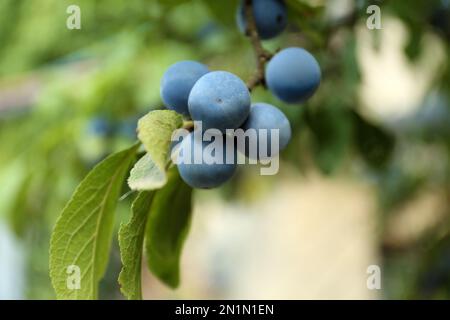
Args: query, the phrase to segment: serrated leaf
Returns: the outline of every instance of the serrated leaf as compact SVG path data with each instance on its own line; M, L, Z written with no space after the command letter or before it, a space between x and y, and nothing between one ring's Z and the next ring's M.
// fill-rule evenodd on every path
M154 192L144 191L139 194L132 205L132 216L130 220L127 224L122 224L119 231L119 243L121 254L121 258L123 266L119 276L119 281L122 293L130 300L138 300L142 299L141 284L141 269L142 255L145 231L146 223L150 210L154 194Z
M165 172L165 169L168 158L172 135L174 131L183 125L183 119L181 115L174 111L170 110L156 110L150 112L139 120L138 125L138 138L143 144L150 157L161 172Z
M128 180L129 189L142 191L143 190L152 190L160 188L167 182L167 178L166 174L159 169L148 154L145 154L135 165L130 172Z
M163 282L173 288L176 288L179 284L179 269L180 257L183 245L190 226L191 216L191 204L192 188L183 182L180 177L176 168L173 168L169 173L169 178L167 183L163 188L156 191L151 208L151 212L148 218L145 240L145 249L147 261L150 270Z
M128 149L110 156L97 165L85 178L76 189L71 199L63 210L56 224L51 238L50 249L50 276L58 299L96 299L98 295L98 283L103 276L107 265L112 236L114 221L114 212L122 185L127 171L134 157L138 146L136 145Z

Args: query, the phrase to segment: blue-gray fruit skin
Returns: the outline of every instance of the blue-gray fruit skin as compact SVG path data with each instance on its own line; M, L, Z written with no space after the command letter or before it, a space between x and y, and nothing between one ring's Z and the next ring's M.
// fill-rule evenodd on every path
M254 159L260 159L259 152L259 129L267 129L267 155L269 158L277 154L287 146L291 138L291 127L289 121L282 111L272 105L265 103L253 103L251 109L250 114L247 120L242 127L243 130L254 129L258 132L258 146L255 150L259 153L256 155L250 155L250 150L247 144L244 152L247 157ZM279 150L271 150L271 129L279 129ZM266 155L263 154L264 159Z
M267 66L265 73L265 77L268 88L273 94L281 100L288 103L300 103L305 101L312 96L320 84L321 76L320 66L314 57L307 51L301 48L292 47L283 50L276 54L270 61Z
M194 188L209 189L218 187L230 179L234 174L237 168L236 159L236 151L234 148L234 162L230 164L226 163L226 158L225 137L224 141L223 164L208 164L203 161L199 164L194 164L194 148L202 148L199 150L202 150L212 142L202 140L197 138L193 131L191 133L184 138L180 145L179 151L180 155L185 154L186 156L186 150L191 149L191 162L188 164L181 162L177 164L181 178L189 185Z
M187 116L189 115L188 106L188 98L192 88L198 79L210 71L204 64L193 61L180 61L170 66L162 77L160 91L161 97L166 107L177 112Z
M280 34L286 27L287 23L287 11L283 0L253 0L252 4L256 27L260 38L265 40L273 38ZM236 18L238 27L243 34L245 34L247 26L244 1L242 0L237 12Z
M202 121L202 126L203 130L212 129L220 129L223 133L227 129L234 129L240 127L249 115L251 101L249 91L245 84L240 78L233 74L225 71L215 71L207 74L200 78L195 84L191 91L188 102L190 115L194 121Z

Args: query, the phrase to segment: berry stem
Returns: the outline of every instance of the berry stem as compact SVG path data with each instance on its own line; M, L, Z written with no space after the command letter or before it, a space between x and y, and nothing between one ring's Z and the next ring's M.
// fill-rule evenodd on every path
M194 122L191 120L185 120L183 123L183 128L189 130L193 129L194 127Z
M253 49L255 53L256 61L256 68L255 72L246 84L250 92L259 85L265 86L265 78L264 74L265 68L265 64L272 58L273 54L265 49L262 45L256 26L255 17L254 19L252 4L252 0L245 0L244 5L244 10L246 18L247 23L247 27L246 34L249 38L251 42Z

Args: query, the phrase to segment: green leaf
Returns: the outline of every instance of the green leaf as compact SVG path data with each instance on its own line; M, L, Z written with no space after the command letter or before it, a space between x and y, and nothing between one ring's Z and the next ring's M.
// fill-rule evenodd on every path
M138 125L138 137L143 144L150 157L161 172L165 172L165 169L168 158L172 135L174 131L183 125L183 119L181 115L171 110L156 110L150 112L139 120Z
M152 190L160 188L167 182L167 178L166 174L159 169L152 160L148 154L145 154L135 165L130 172L130 175L128 179L128 184L131 190Z
M160 0L158 1L161 6L169 7L169 8L177 6L183 4L187 2L191 1L193 0Z
M395 138L393 134L378 126L369 122L357 113L353 111L353 117L355 125L355 131L356 147L361 156L370 167L377 170L385 168L389 163L395 147Z
M306 114L306 121L312 133L312 144L315 161L317 165L324 174L332 174L337 170L345 158L351 138L352 128L352 123L348 112L342 107L334 106L330 106L325 108L319 108L315 110L307 110Z
M307 15L309 16L314 13L318 12L323 9L323 6L313 6L303 1L295 0L287 0L286 3L289 9L294 10L296 14L302 16Z
M173 288L176 288L179 284L179 266L182 247L190 226L191 216L191 204L192 188L183 182L180 177L176 168L173 168L169 173L169 177L168 182L165 187L157 191L154 197L146 228L145 249L148 266L153 273L163 282Z
M212 16L225 26L235 27L236 23L236 13L238 9L239 4L239 0L217 1L203 0L204 5L208 8Z
M425 182L425 177L409 172L397 164L393 164L379 174L379 187L377 188L379 204L383 213L387 215L394 210L405 204L416 196L418 192Z
M28 173L22 178L20 186L16 192L14 196L13 202L10 210L8 216L11 228L17 236L21 238L25 236L26 230L30 225L30 218L28 214L28 210L30 203L30 193L32 182L32 174Z
M96 166L79 185L57 221L51 238L50 249L50 276L58 299L95 299L98 295L98 283L103 276L107 265L112 236L114 221L114 212L122 185L127 171L135 156L138 146L136 145L127 150L111 155ZM77 272L80 276L79 288L77 288Z
M154 192L144 191L139 194L132 205L132 216L130 220L127 224L122 224L119 231L119 243L121 254L121 258L123 266L119 276L119 281L122 293L130 300L138 300L142 299L141 286L141 266L143 246L147 218L149 214L154 194Z

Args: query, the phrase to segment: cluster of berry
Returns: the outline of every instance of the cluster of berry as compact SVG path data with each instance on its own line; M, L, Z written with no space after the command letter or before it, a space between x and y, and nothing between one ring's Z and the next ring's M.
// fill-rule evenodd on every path
M291 128L288 119L277 107L266 103L251 103L250 91L242 80L234 74L224 71L211 71L203 64L193 61L181 61L169 67L161 80L161 96L166 107L202 124L202 130L216 129L226 136L226 130L241 128L245 131L251 129L258 131L265 129L266 141L271 141L271 130L278 130L278 150L268 150L267 156L271 157L275 155L287 145L291 136ZM320 83L321 71L316 59L308 52L302 48L290 47L282 50L273 56L267 65L265 72L265 79L268 89L279 99L287 103L301 103L313 95ZM177 164L181 176L186 183L196 188L215 188L230 179L236 170L237 164L225 160L219 163L213 163L190 161ZM269 39L283 31L287 23L287 14L285 4L280 0L253 0L252 7L256 28L261 39ZM193 155L192 148L204 148L211 142L198 139L192 132L180 142L179 151ZM248 27L242 2L237 15L238 25L242 32ZM246 147L242 152L248 157L252 157ZM224 145L223 158L227 158L227 149Z

